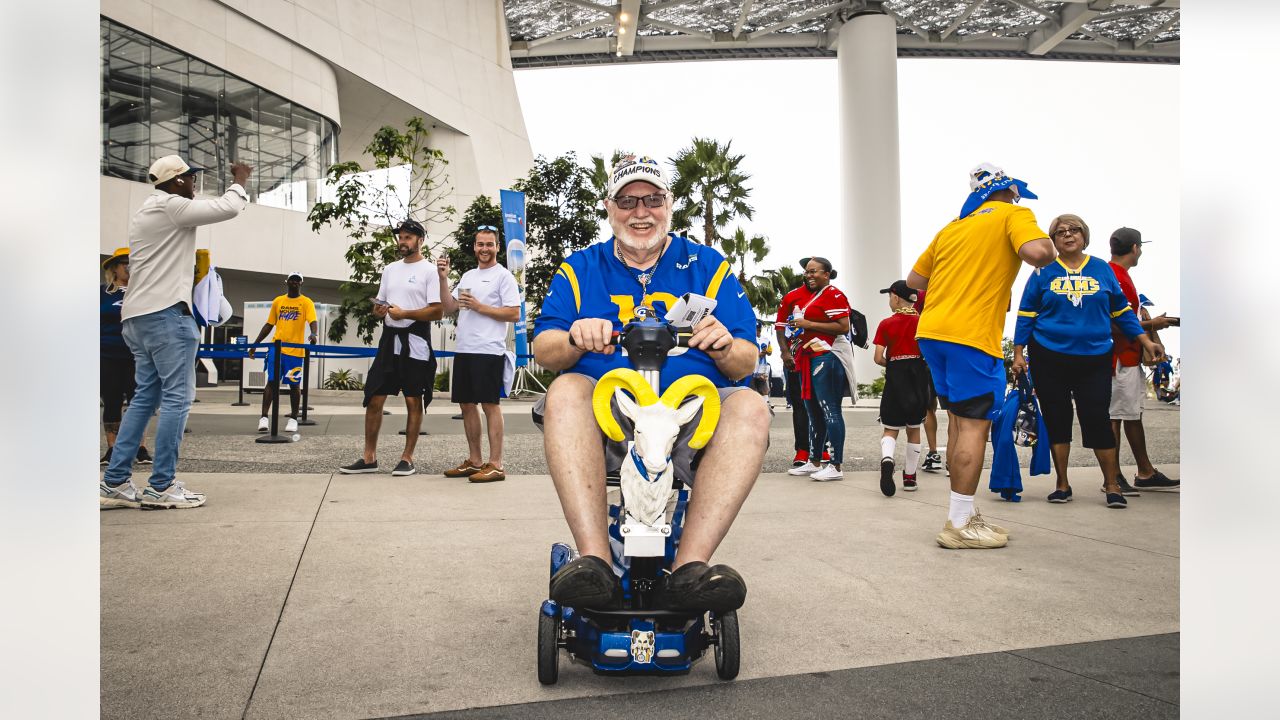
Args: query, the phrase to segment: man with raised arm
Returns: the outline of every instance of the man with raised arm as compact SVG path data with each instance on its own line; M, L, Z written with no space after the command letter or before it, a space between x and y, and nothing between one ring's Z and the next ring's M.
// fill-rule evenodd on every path
M687 446L697 419L687 424L676 441L672 459L677 477L694 486L674 569L659 585L657 602L662 609L727 611L741 607L747 594L744 579L729 566L709 564L756 480L767 447L770 416L766 401L743 384L756 365L755 318L744 292L720 252L669 233L673 203L666 174L656 160L627 156L611 170L605 204L614 237L568 256L554 277L535 327L534 356L543 367L564 372L550 386L543 409L546 456L562 509L581 556L560 569L550 582L550 598L571 607L605 608L618 601L621 590L613 572L607 526L605 471L620 468L626 447L585 429L597 427L591 406L595 382L610 369L629 366L611 343L611 336L635 317L636 307L649 306L662 316L687 292L716 299L715 312L694 326L687 353L670 357L662 370L661 391L683 375L705 375L720 391L721 415L717 431L704 449L695 475L689 476L695 452Z
M1011 287L1022 261L1037 268L1050 264L1056 256L1054 246L1029 209L1016 205L1021 198L1037 199L1023 181L1007 176L1000 168L984 163L970 172L971 192L958 217L941 230L916 262L907 279L909 287L928 290L928 305L918 321L917 342L930 370L940 404L949 412L948 447L951 494L947 521L935 540L942 547L956 549L1004 548L1008 539L1002 528L984 522L973 507L993 413L1007 387L1001 343L1004 320L1011 303Z

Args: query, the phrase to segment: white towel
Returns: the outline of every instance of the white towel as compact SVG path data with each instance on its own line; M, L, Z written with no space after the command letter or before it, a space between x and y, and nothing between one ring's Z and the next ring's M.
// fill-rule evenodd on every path
M193 294L193 303L197 311L209 326L220 325L228 321L233 313L231 306L223 294L223 282L215 267L211 266L208 273L196 284Z
M516 358L514 352L508 350L503 353L504 359L503 381L504 389L504 396L509 397L512 390L515 373L515 362Z

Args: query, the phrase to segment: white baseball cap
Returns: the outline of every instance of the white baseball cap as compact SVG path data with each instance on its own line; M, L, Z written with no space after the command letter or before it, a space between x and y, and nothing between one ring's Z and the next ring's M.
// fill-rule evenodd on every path
M168 155L157 160L149 167L149 179L153 185L162 184L176 177L204 171L204 168L190 166L177 155Z
M286 276L286 280L295 277L297 277L301 283L305 280L304 276L299 272L291 272Z
M619 160L610 173L608 193L610 197L616 196L619 191L629 183L639 181L647 182L656 186L663 190L669 190L669 182L659 162L647 156L628 156Z

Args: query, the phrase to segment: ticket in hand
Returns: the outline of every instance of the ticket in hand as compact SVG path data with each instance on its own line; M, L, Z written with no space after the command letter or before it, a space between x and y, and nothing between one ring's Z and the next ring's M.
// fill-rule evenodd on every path
M708 297L692 293L685 293L665 315L666 320L674 326L681 329L692 328L704 319L712 314L717 305L717 301Z

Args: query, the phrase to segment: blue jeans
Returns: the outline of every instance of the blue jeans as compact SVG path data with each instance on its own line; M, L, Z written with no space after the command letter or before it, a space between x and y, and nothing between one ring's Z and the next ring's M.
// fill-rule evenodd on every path
M123 321L123 337L134 355L136 390L122 421L109 465L104 474L104 481L113 486L129 481L132 473L132 465L148 422L158 408L153 470L149 483L156 490L166 489L175 479L179 447L189 411L195 396L195 363L199 333L194 317L183 313L181 303L162 310Z
M811 359L811 398L805 401L810 420L809 427L809 441L810 461L816 465L827 442L831 445L831 463L841 464L845 437L845 426L841 410L841 403L847 383L843 365L833 352L828 352ZM813 418L823 418L823 423L814 422Z

